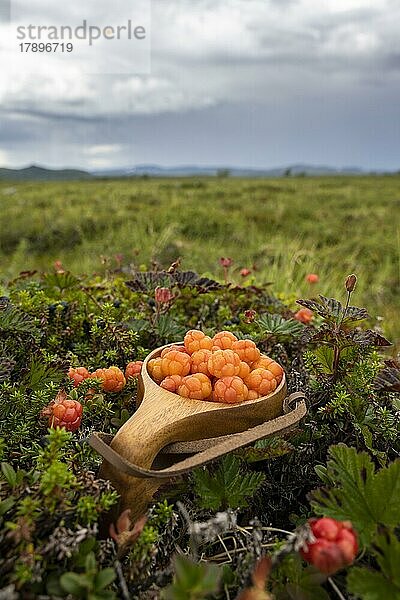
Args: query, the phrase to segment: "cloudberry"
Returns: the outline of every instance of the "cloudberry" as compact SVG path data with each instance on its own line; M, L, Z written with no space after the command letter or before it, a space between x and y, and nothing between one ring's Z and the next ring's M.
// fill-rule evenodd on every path
M256 345L253 341L249 340L239 340L234 342L232 346L232 350L237 353L240 358L240 360L250 364L256 361L260 358L260 352Z
M306 324L310 323L313 318L313 313L310 309L306 308L302 308L295 313L294 318L299 321L305 324Z
M213 347L217 347L223 350L228 349L232 349L233 343L239 339L235 335L228 331L223 331L216 334L213 338Z
M193 353L191 359L192 357L191 373L193 374L198 373L202 373L208 376L212 376L211 375L208 368L208 361L211 355L211 351L206 349L202 349Z
M186 350L190 355L202 349L212 350L211 349L213 345L211 338L205 335L202 331L198 330L191 330L186 333L184 340L184 345Z
M248 400L255 400L259 398L260 397L257 391L249 389L248 396Z
M173 375L166 377L160 384L161 387L173 393L177 393L178 387L182 384L183 378L179 375Z
M252 371L249 376L245 379L245 383L249 389L256 391L259 395L259 397L267 396L275 390L277 386L277 382L273 375L270 371L263 369L259 368Z
M73 382L74 387L78 387L83 380L88 378L91 376L89 372L85 367L81 367L73 368L71 367L68 372L68 376Z
M139 375L140 374L143 363L143 361L133 361L135 362L130 362L127 366L125 372L125 377L127 381L130 377L135 377Z
M265 356L262 355L258 360L251 364L251 370L254 370L258 368L268 369L269 365L273 362L274 362L272 358Z
M240 364L240 369L238 375L240 378L244 380L250 373L250 366L245 362L241 361Z
M284 372L282 367L278 363L272 359L268 357L260 357L256 362L251 365L252 370L259 368L267 369L273 374L279 385L283 377Z
M162 368L162 360L163 360L160 356L159 358L155 358L150 360L147 365L148 371L150 375L155 382L160 383L164 378L164 376Z
M191 365L191 358L188 354L175 350L169 352L162 358L161 367L164 377L171 375L180 375L183 377L190 373Z
M218 379L214 386L213 396L213 400L217 402L227 403L232 404L242 402L248 399L248 389L243 380L238 377L235 376L231 377L225 377Z
M60 391L57 395L56 399L50 403L50 405L42 411L42 416L49 418L49 426L55 428L64 428L68 431L76 431L79 427L81 423L83 410L82 405L77 401L68 399L65 391Z
M198 373L193 375L189 375L183 378L182 383L178 389L178 394L183 397L192 399L201 400L205 400L210 396L212 392L212 388L210 379L202 373Z
M180 352L187 353L185 347L181 345L174 344L163 349L163 350L161 353L161 358L165 358L163 357L169 352L173 350L179 351Z
M208 361L208 369L212 375L218 378L233 376L237 376L240 370L240 357L230 349L225 350L218 350L212 353Z
M99 369L95 371L92 375L93 378L97 378L102 380L102 387L104 391L109 392L118 392L122 390L125 386L126 382L125 377L123 373L118 367L113 366L106 369Z
M315 566L318 570L327 575L331 575L342 568L349 565L353 562L358 550L357 535L350 522L342 522L329 518L322 518L309 521L311 528L316 540L307 544L307 547L301 550L301 555L306 561Z
M306 277L306 281L311 284L315 284L319 282L319 277L317 274L313 273L309 273Z

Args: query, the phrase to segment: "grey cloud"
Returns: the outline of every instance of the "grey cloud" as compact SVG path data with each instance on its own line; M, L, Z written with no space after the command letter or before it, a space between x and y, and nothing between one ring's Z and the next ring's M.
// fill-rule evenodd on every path
M308 0L227 0L154 0L153 25L153 70L148 77L87 77L78 72L60 71L20 81L10 69L10 84L0 87L1 118L0 149L14 163L31 162L31 155L52 165L71 164L71 155L77 166L90 166L97 146L123 146L103 159L114 165L138 162L192 162L273 166L288 162L328 162L332 164L393 165L400 154L400 134L396 118L400 84L397 74L400 64L400 8L397 0L378 0L350 10L328 10L329 1L312 5ZM95 15L95 4L92 0L84 6L88 14ZM63 6L52 3L52 10L60 15Z

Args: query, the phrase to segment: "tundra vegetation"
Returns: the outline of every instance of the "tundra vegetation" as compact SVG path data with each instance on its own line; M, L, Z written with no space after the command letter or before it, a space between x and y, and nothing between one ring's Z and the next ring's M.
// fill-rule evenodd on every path
M400 598L400 459L400 366L396 356L395 300L398 283L398 253L394 241L398 178L361 179L215 180L137 180L38 185L30 184L2 185L2 295L0 299L0 591L7 598L83 598L248 599ZM119 497L108 481L98 478L100 458L86 441L92 431L115 433L134 411L139 363L153 348L182 340L188 329L200 329L210 338L222 330L253 341L259 349L284 367L290 391L303 391L308 398L308 414L295 430L235 452L161 488L145 516L132 523L129 512L116 515L111 524L107 516L117 505Z

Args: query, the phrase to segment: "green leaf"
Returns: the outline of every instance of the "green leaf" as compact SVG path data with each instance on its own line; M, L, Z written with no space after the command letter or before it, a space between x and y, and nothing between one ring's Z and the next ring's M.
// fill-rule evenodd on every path
M263 335L271 335L278 338L284 338L297 337L301 335L304 329L304 325L298 321L293 319L287 320L278 314L273 314L267 313L260 316L255 322L260 328Z
M29 365L29 369L26 374L24 380L25 384L31 389L35 391L40 390L45 386L53 382L58 383L63 379L63 372L52 366L43 363L38 358L34 357Z
M356 323L363 320L367 319L369 315L364 308L350 306L345 310L342 303L333 298L328 298L320 294L318 300L298 300L297 303L313 311L330 323L339 323L343 319L342 323L347 325Z
M262 473L253 472L247 473L241 468L242 464L241 460L237 457L233 455L228 455L223 457L216 469L197 469L194 473L194 487L196 495L198 496L200 505L204 508L215 510L223 509L228 507L233 508L243 507L247 505L246 499L254 494L266 478Z
M350 572L347 578L347 587L349 592L358 598L365 600L400 600L400 589L385 578L383 574L377 571L371 571L365 568L355 567Z
M4 500L0 502L0 516L2 516L6 514L12 507L15 503L15 498L12 496L10 496Z
M85 587L82 583L81 576L72 572L68 572L63 574L60 578L60 584L64 591L81 598L85 591Z
M167 588L163 592L161 597L165 600L202 600L212 594L216 594L218 590L221 572L217 565L206 563L195 563L189 558L185 556L178 556L175 560L175 573L174 582Z
M115 580L116 576L114 569L108 568L101 571L96 575L95 580L95 584L96 590L102 590L112 583Z
M43 278L44 283L45 287L49 288L56 287L61 291L63 290L77 288L79 284L79 280L73 275L69 272L59 272L53 273L45 274Z
M311 352L316 358L320 367L319 370L322 373L329 374L333 374L334 353L334 349L332 347L325 345L321 345L316 349Z
M87 572L94 572L96 571L97 567L95 556L93 552L91 552L86 556L85 563L85 568Z
M3 462L2 464L1 462L1 470L5 479L10 487L13 488L16 486L17 482L17 474L12 466L8 463Z
M330 447L329 452L330 459L327 465L327 476L335 483L333 488L315 490L311 496L311 504L315 512L341 520L351 520L359 535L362 543L368 544L374 535L379 523L388 526L396 526L400 521L400 503L398 499L400 495L400 460L396 460L387 467L382 468L376 473L375 468L370 458L365 452L357 453L356 448L350 448L344 445L339 445Z
M261 461L279 457L289 453L295 448L286 440L278 436L275 436L256 442L253 447L245 448L236 452L249 464Z
M400 571L399 567L400 563L400 542L393 532L381 529L380 533L377 536L372 545L372 550L383 573L393 584L397 586L400 592Z
M33 337L38 335L39 331L34 320L28 315L22 312L14 306L10 305L0 311L0 330L7 334L24 334Z

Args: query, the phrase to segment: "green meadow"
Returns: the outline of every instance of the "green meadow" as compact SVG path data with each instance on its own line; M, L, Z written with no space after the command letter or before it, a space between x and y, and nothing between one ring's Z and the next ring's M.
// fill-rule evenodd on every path
M218 261L221 256L230 257L235 261L229 278L236 283L271 283L271 289L289 299L319 293L342 297L344 276L353 272L359 276L358 289L354 301L365 306L390 337L399 340L398 307L400 275L400 176L349 177L343 177L256 179L214 178L95 180L76 182L28 183L1 182L0 187L0 242L1 276L4 283L24 269L50 270L55 260L61 260L65 267L77 274L103 271L116 266L115 254L123 254L124 264L143 269L151 267L153 261L165 267L180 256L184 268L221 278L222 271ZM312 287L305 280L307 273L318 273L320 282ZM250 268L253 274L244 280L239 273L242 267Z

